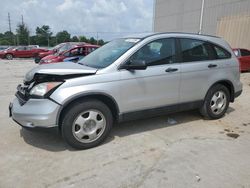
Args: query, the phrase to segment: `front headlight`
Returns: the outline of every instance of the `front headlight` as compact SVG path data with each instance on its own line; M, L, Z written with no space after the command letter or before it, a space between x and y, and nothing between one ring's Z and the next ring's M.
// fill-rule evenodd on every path
M62 83L63 82L43 82L45 83L41 83L36 85L31 89L30 94L31 95L39 96L41 97L48 93L50 91L54 88Z

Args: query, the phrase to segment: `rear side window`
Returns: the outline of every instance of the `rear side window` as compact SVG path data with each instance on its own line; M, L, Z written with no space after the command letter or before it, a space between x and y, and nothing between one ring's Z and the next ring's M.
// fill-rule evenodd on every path
M213 47L215 52L216 58L217 59L226 59L231 57L231 54L229 52L222 48L216 45L212 44L211 44Z
M18 47L17 49L21 51L22 49L22 51L27 49L25 48L27 47Z
M209 55L209 45L207 42L193 39L186 39L182 38L184 39L180 39L181 51L182 62L188 62L199 61L203 61L211 59Z
M250 51L242 49L240 49L241 55L242 56L250 56Z

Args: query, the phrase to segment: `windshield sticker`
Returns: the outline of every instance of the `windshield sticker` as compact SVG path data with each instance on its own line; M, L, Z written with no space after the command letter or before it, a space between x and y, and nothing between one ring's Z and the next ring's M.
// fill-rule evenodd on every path
M127 39L124 41L128 42L135 43L139 42L140 39Z

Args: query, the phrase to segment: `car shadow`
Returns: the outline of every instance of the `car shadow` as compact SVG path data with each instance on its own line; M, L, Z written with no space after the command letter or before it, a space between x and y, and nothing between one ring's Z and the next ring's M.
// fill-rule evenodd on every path
M202 119L202 117L198 111L186 111L157 117L138 120L117 124L115 124L109 136L102 145L108 144L110 142L116 138L114 137L125 137L131 135L150 131L169 127L173 126L177 126L181 124L190 122ZM31 131L24 128L20 129L20 135L26 143L38 148L54 152L62 151L66 150L73 151L77 151L65 143L60 133L57 128L50 129L34 130ZM230 106L226 114L230 114L232 112L236 110Z
M38 148L50 151L56 152L66 150L72 150L72 148L65 143L60 133L57 128L43 129L36 129L32 130L24 128L21 128L20 131L20 137L28 144Z

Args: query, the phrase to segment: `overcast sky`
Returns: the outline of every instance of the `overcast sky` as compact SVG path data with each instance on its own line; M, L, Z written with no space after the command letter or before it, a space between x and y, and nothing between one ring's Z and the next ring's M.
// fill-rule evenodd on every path
M0 23L0 32L4 32L8 30L8 11L11 17L12 31L15 31L17 24L21 22L21 15L23 15L24 21L33 35L37 26L46 25L50 26L54 34L59 31L66 30L73 35L83 35L96 37L96 32L99 32L99 37L103 38L106 40L120 36L128 35L131 32L148 32L152 31L153 7L153 0L1 0Z

